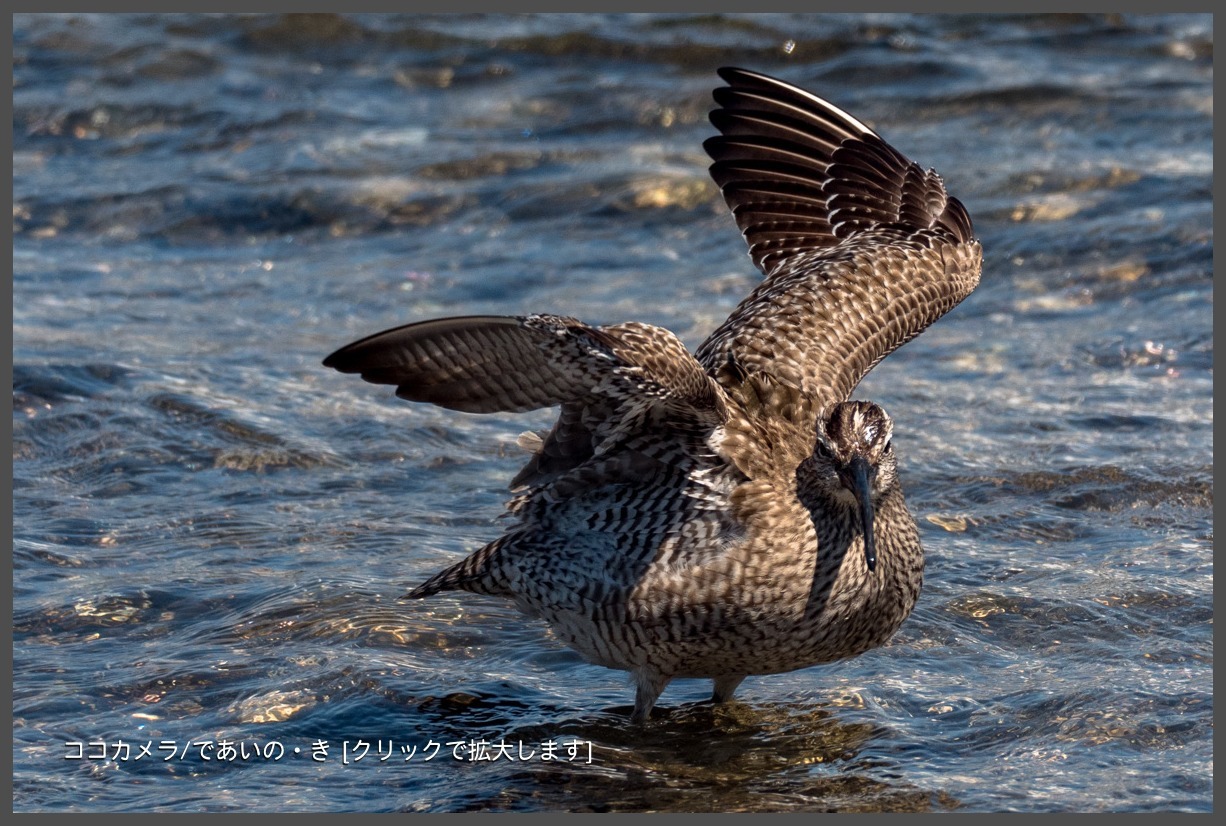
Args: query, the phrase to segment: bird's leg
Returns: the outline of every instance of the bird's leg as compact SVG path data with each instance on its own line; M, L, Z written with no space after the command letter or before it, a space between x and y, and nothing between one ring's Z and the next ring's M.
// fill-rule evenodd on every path
M671 679L655 671L640 667L633 672L636 688L635 706L631 716L631 722L635 724L643 724L647 719L658 698Z
M736 689L745 678L746 675L726 675L714 679L714 687L713 702L718 703L724 703L730 701Z

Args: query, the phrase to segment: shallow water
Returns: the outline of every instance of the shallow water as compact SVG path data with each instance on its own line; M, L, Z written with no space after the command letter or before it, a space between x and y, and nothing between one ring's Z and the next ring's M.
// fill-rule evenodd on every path
M663 16L223 17L17 16L14 22L14 806L16 810L972 810L1209 811L1212 805L1212 33L1210 17ZM412 605L396 600L407 588L497 535L506 485L524 459L514 439L550 414L475 417L412 404L319 364L332 349L371 331L440 315L553 311L601 324L634 319L667 326L694 347L758 280L706 170L707 111L718 65L743 65L792 79L848 108L916 161L936 167L971 212L986 253L982 285L962 306L880 365L856 391L892 411L904 486L927 550L927 579L917 610L889 646L844 663L746 681L731 706L708 705L709 681L675 681L645 729L626 724L632 694L625 675L586 664L500 600L451 595Z

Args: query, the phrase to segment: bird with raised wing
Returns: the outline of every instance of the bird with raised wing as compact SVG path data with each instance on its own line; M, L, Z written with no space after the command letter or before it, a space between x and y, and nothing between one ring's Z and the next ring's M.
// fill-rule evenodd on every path
M457 317L421 322L379 333L337 350L323 364L372 382L395 385L398 397L472 413L511 412L559 406L559 418L548 432L520 437L531 457L512 482L511 523L503 535L410 591L410 599L456 590L510 598L525 613L545 619L558 638L592 663L631 672L637 688L632 720L644 722L667 684L676 677L713 679L715 701L727 701L746 676L785 672L860 654L887 642L909 615L920 592L925 556L899 484L890 415L874 403L849 398L869 369L963 300L978 284L982 256L968 213L935 173L911 162L860 121L826 101L782 80L725 67L711 120L720 133L706 142L711 172L765 278L693 354L669 330L634 322L598 326L555 315Z

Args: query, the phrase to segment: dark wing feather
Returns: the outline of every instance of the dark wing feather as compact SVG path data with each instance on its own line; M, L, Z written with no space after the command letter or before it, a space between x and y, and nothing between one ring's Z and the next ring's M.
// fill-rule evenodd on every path
M718 388L676 336L662 328L634 322L602 327L585 325L575 319L541 314L522 317L478 316L445 318L411 324L378 333L341 348L324 359L324 365L345 373L357 373L372 383L395 384L399 397L469 412L518 412L591 399L657 400L679 409L714 410L718 403Z
M725 68L718 71L730 85L716 90L714 96L720 107L711 113L711 121L722 133L703 144L714 161L710 171L742 228L756 265L768 275L787 259L758 249L756 234L771 225L769 217L761 214L751 193L758 193L772 203L792 194L792 219L806 218L830 229L813 249L829 246L882 224L900 222L917 229L943 227L960 243L973 241L971 222L962 204L947 195L939 175L930 170L925 172L887 144L866 125L825 100L782 81L745 70ZM796 189L779 189L783 178Z
M470 413L514 412L561 405L559 420L512 486L535 484L586 462L610 439L619 438L645 422L644 413L653 409L676 422L712 426L725 417L724 392L671 332L651 325L631 323L599 327L585 325L575 319L548 315L521 317L476 316L448 318L412 324L379 333L349 345L326 357L324 364L346 373L358 373L369 382L397 385L397 396Z
M978 283L982 255L965 207L947 194L939 174L915 165L858 120L824 100L778 79L729 67L718 72L730 86L716 90L712 122L722 133L703 144L714 161L710 169L748 244L751 258L767 277L698 350L698 359L711 371L732 359L752 371L762 371L831 402L846 398L869 369L965 298Z
M440 319L416 323L380 332L335 351L324 360L324 365L345 373L359 373L364 380L374 383L397 385L396 396L468 412L525 411L555 405L575 397L580 391L574 385L574 379L543 355L542 346L550 341L548 332L525 325L520 317L472 316Z

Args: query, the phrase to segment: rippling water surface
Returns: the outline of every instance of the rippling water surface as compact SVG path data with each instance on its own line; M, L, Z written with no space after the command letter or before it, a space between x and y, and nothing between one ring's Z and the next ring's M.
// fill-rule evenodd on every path
M646 16L535 17L19 16L14 21L14 807L19 810L1210 810L1212 795L1212 34L1210 17ZM746 681L732 706L707 705L709 681L674 682L649 726L629 727L627 676L586 664L503 601L455 595L407 605L404 589L496 536L521 430L547 425L549 413L477 417L412 404L319 364L333 348L378 329L438 315L554 311L600 324L635 319L670 327L694 347L759 279L706 171L707 112L718 65L743 65L791 79L843 105L920 163L936 167L972 213L986 253L982 285L960 308L880 365L856 391L892 411L905 489L928 552L927 582L916 612L889 646L848 662ZM469 760L468 744L485 740L495 760Z

